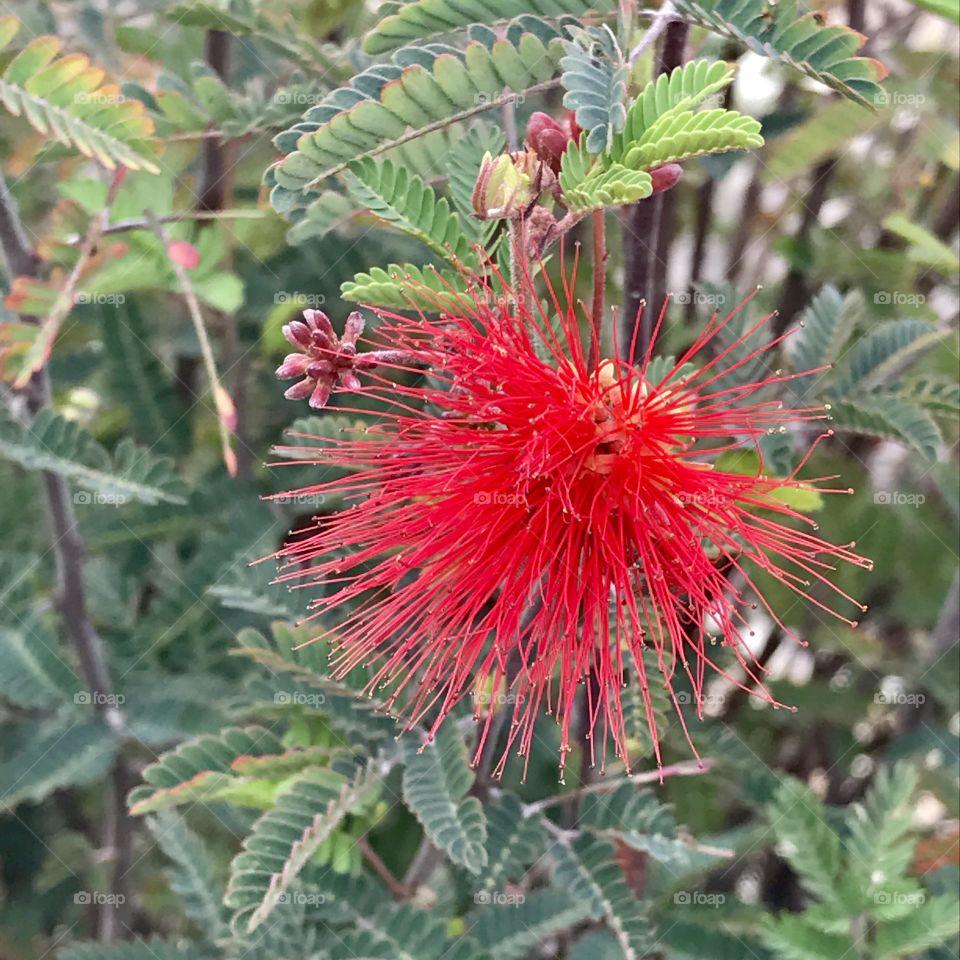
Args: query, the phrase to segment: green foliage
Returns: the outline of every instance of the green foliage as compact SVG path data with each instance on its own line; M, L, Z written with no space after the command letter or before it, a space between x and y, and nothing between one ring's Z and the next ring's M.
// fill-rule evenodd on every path
M217 796L235 783L233 764L240 758L255 758L280 754L284 750L281 741L265 727L252 726L245 728L229 727L216 736L203 736L183 743L144 770L142 776L144 784L132 791L128 799L132 813L136 815L160 810Z
M861 807L854 807L846 816L846 835L842 838L828 822L829 812L809 788L795 781L784 782L768 812L780 844L780 850L799 875L804 887L820 901L798 915L781 915L768 921L762 930L766 946L791 960L826 960L850 949L891 960L946 942L960 930L955 901L946 896L931 897L911 874L916 841L910 836L917 779L913 771L903 764L879 771Z
M348 192L355 201L395 228L417 239L439 256L452 262L466 262L474 259L466 236L462 231L458 214L452 213L447 198L438 198L433 189L414 173L387 160L378 162L369 158L353 163L345 174Z
M41 410L28 426L23 426L10 416L0 414L0 456L28 469L54 472L74 481L87 493L78 493L74 499L81 504L96 502L94 496L103 498L103 502L121 505L131 500L152 504L160 501L183 503L184 486L173 471L171 462L135 445L129 437L122 440L112 455L79 425L47 410Z
M364 39L363 47L369 54L381 54L414 41L464 28L473 23L493 24L531 14L544 18L561 18L571 15L582 15L593 11L603 14L613 12L616 8L615 0L472 0L468 3L451 2L447 0L415 0L411 2L395 5L396 9L385 15Z
M520 879L528 867L538 861L546 851L546 833L538 818L525 816L520 802L514 794L505 793L487 805L485 812L487 821L486 864L479 879L486 890L501 890L509 880Z
M759 123L732 110L718 109L694 112L705 99L733 81L733 72L726 64L697 60L651 81L641 92L617 127L621 132L607 137L608 128L604 128L603 153L594 161L589 152L599 149L587 140L577 150L570 148L564 153L559 183L571 209L578 212L631 202L649 195L652 186L645 172L666 164L699 156L763 145Z
M886 93L855 36L785 2L683 0L681 16L830 83L845 96L828 99L793 71L775 104L759 107L749 72L740 76L735 100L758 119L725 110L737 44L691 34L698 58L646 84L654 48L624 69L654 15L611 0L413 0L405 3L130 0L119 13L83 1L23 6L23 27L0 20L0 101L22 117L0 141L6 181L38 276L0 279L0 379L9 384L72 273L94 217L105 230L73 285L75 302L46 363L50 402L29 428L23 396L5 387L0 443L0 769L0 954L14 960L45 954L61 960L525 960L548 953L560 960L738 960L951 957L957 952L955 840L957 649L942 651L957 558L947 549L958 518L956 337L942 310L956 299L956 223L949 218L960 160L954 118L956 54L936 31L883 28L875 43L898 74ZM870 604L857 631L802 608L781 582L760 583L774 613L811 648L804 653L774 629L762 604L749 613L775 695L800 711L769 710L730 686L744 675L721 642L707 652L730 676L705 682L706 718L696 722L681 658L666 657L704 769L674 767L690 754L654 650L645 651L648 699L629 660L620 693L630 763L592 741L605 775L581 792L571 773L588 744L577 742L558 786L556 716L540 717L523 762L510 755L501 782L491 777L461 706L421 753L434 714L405 732L373 656L343 676L338 629L358 611L353 599L295 626L338 580L290 590L268 557L306 524L319 528L353 504L350 470L331 466L329 453L345 435L375 438L386 395L338 393L328 413L285 402L272 373L288 349L280 330L305 307L323 307L339 331L350 303L437 315L471 308L470 271L487 255L509 276L509 223L474 217L472 195L483 156L521 145L530 113L546 111L563 124L562 95L587 131L538 200L540 225L564 224L542 251L551 277L580 250L573 301L588 302L595 271L587 212L606 222L608 262L601 357L611 357L613 308L635 291L638 255L708 310L670 308L646 378L660 381L714 312L763 287L707 348L743 360L789 317L804 322L784 343L714 382L717 390L784 370L825 370L766 389L765 398L830 414L709 459L721 470L789 473L821 429L845 434L819 446L803 473L858 492L844 498L791 490L789 505L816 514L821 536L874 558L876 568L829 571L843 591ZM222 382L237 406L237 476L224 470L195 324L148 211L200 262L188 271ZM634 237L603 211L650 196L654 168L690 160L652 237ZM52 536L44 469L70 480L68 551ZM91 702L90 643L117 689L111 700ZM111 840L114 791L130 777L130 818ZM340 477L347 488L338 496L282 495ZM648 724L653 718L665 765L658 783ZM805 783L821 783L844 805L825 808ZM776 306L783 312L738 346L734 341ZM898 456L872 436L906 442L915 456ZM87 942L112 925L129 943ZM731 586L755 569L732 555ZM923 707L886 696L894 679ZM86 60L93 50L119 86ZM69 592L80 582L86 615Z
M33 38L0 72L0 101L11 114L24 117L37 132L96 161L111 170L118 166L158 173L159 168L152 157L154 151L150 143L153 127L140 101L123 98L116 86L103 83L103 71L80 54L59 57L60 41L51 35ZM15 16L0 17L0 52L4 51L19 32L20 22Z
M882 101L883 92L878 83L887 72L877 61L855 55L864 43L864 37L847 27L822 25L816 14L799 12L797 0L784 0L772 6L761 0L678 0L676 7L684 15L712 30L745 43L754 52L794 67L847 97L871 108Z
M505 146L504 136L501 130L489 123L472 127L465 136L455 141L450 147L446 164L449 189L452 201L461 218L461 228L471 240L487 247L498 225L496 221L483 221L473 218L472 195L479 168L484 156L488 152L493 156L500 154Z
M227 924L222 902L223 891L213 863L201 838L190 830L183 818L173 810L165 810L148 819L147 825L161 850L173 864L167 875L170 888L182 902L185 913L193 920L206 939L214 942L227 935Z
M799 380L795 389L801 400L819 399L826 402L835 428L896 440L911 446L929 461L935 460L943 439L933 413L953 412L956 398L953 386L938 380L901 380L906 369L945 337L945 331L923 320L905 319L886 321L858 338L855 333L865 325L866 310L862 295L854 290L843 299L833 287L823 288L801 317L801 325L791 349L792 365L799 372L831 365L829 369Z
M644 170L630 170L621 164L614 162L607 164L595 162L588 151L586 142L582 141L579 147L570 147L564 152L559 180L564 197L571 210L581 213L637 201L651 195L652 183L649 173Z
M425 312L454 311L462 304L461 296L467 291L464 279L460 275L446 270L441 271L429 266L424 268L409 263L402 265L391 264L385 269L375 267L364 273L359 273L351 280L343 283L340 292L343 299L361 304L398 310L419 309Z
M359 767L351 779L329 769L315 768L294 777L278 793L275 806L256 822L244 842L242 851L232 862L225 902L245 917L246 930L251 933L267 920L293 883L320 847L350 814L368 809L380 791L379 777Z
M613 844L589 835L583 835L568 846L557 844L552 850L557 863L557 881L577 903L583 903L592 918L603 919L614 934L626 960L634 960L645 955L652 941L650 923L636 896L627 884L614 854Z
M0 804L9 811L25 801L38 803L56 791L64 788L90 785L105 775L114 757L118 743L116 734L103 723L96 721L79 721L76 711L56 716L37 726L30 739L0 762Z
M521 901L479 908L467 917L469 933L498 960L521 960L545 938L569 927L588 916L588 905L573 899L563 890L550 888L529 893Z
M476 797L466 795L474 779L468 764L467 749L462 736L454 724L442 726L436 737L419 747L412 736L404 741L405 766L403 780L403 798L421 823L427 835L455 863L478 875L487 864L487 824L482 805Z
M346 169L352 161L381 153L416 136L496 105L505 88L517 93L550 80L560 56L559 33L545 24L529 23L530 30L509 30L507 37L470 40L463 51L450 47L407 48L394 54L390 63L373 66L307 112L302 122L277 138L277 146L289 155L268 170L267 183L273 187L272 198L276 209L287 208L289 193L307 194L329 177Z
M574 111L577 122L586 135L586 147L593 155L611 149L614 135L624 127L626 116L624 102L628 69L612 31L605 27L569 30L572 39L564 42L565 57L560 61L563 85L566 90L564 105Z
M38 620L28 620L14 627L0 627L0 694L9 701L27 708L54 707L79 692L80 683L76 675L64 658L59 639L48 623Z

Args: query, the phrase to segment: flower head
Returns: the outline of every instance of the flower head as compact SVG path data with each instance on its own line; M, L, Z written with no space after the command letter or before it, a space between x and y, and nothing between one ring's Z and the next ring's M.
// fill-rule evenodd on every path
M767 388L795 377L774 372L759 382L727 387L722 377L767 350L733 352L748 337L708 352L731 317L715 317L683 356L655 375L649 350L639 367L609 358L590 368L581 345L577 310L569 294L544 311L528 279L520 292L496 281L477 285L456 314L434 319L384 315L378 330L388 348L432 369L430 379L405 387L376 370L363 389L386 403L387 413L364 436L330 443L329 462L349 469L349 475L303 492L344 494L352 506L305 531L281 550L281 579L324 583L324 593L312 600L312 616L336 615L333 668L339 676L362 664L377 664L369 689L389 687L389 704L411 724L426 722L432 733L456 704L478 691L501 691L513 711L507 746L528 757L536 717L549 712L560 726L563 754L569 749L576 694L586 684L589 728L629 764L623 697L628 685L640 690L659 764L659 735L649 690L656 684L666 687L683 723L673 681L685 674L699 712L708 670L726 676L773 704L747 642L751 612L760 603L778 624L781 618L763 602L757 574L767 575L801 595L816 591L853 603L827 576L837 561L868 565L847 546L835 546L815 535L815 524L788 505L788 492L814 482L724 471L714 463L718 454L744 444L755 447L766 433L792 423L824 419L823 407L786 410ZM714 648L717 641L732 651L733 664L725 666ZM481 749L494 711L488 711L479 741ZM828 610L831 603L811 594L812 602Z

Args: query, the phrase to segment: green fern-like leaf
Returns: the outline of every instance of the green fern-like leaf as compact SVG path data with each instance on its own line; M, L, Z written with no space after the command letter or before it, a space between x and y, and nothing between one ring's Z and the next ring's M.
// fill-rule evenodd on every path
M648 169L709 154L759 147L763 144L759 122L752 118L727 109L715 109L694 113L689 111L664 117L647 130L637 143L629 147L624 158L624 165L631 169Z
M467 916L470 934L498 960L522 960L547 937L572 926L589 915L588 904L575 899L562 890L550 888L529 893L521 900L503 905L483 906Z
M228 932L222 904L223 891L207 849L201 838L190 830L183 818L174 811L168 810L148 819L147 825L161 850L173 865L167 874L170 887L180 900L186 913L198 926L207 941L216 942Z
M175 475L170 460L156 457L127 438L120 443L112 457L89 433L75 423L45 409L40 411L29 426L23 426L9 416L0 415L0 456L26 468L53 472L72 480L90 493L76 495L77 503L91 503L95 494L110 503L121 504L131 500L154 504L160 501L183 503L184 486Z
M99 722L77 722L76 714L65 714L37 727L23 747L9 755L0 765L0 807L10 810L23 801L38 803L55 791L68 787L83 786L96 781L106 774L118 746L116 735L104 724Z
M360 768L350 780L330 769L311 769L291 780L277 796L276 805L255 823L239 854L233 859L225 902L246 916L245 928L251 933L267 920L288 889L319 848L350 814L368 809L379 795L380 781L371 771Z
M514 794L505 793L486 806L487 824L487 863L482 875L483 886L488 890L502 890L508 880L520 878L526 869L543 855L546 849L546 833L538 818L524 816L521 803Z
M398 907L390 906L382 907L371 916L363 918L363 928L342 933L331 946L331 960L354 960L361 957L370 960L429 960L448 956L451 945L446 936L446 923L406 904Z
M544 18L562 18L566 16L581 16L592 11L601 14L613 13L616 9L616 0L470 0L466 3L447 0L414 0L400 5L381 20L365 38L363 47L369 54L381 54L421 39L458 30L475 23L494 24L531 14Z
M894 923L880 925L875 936L872 956L879 960L901 960L918 955L920 951L946 944L960 932L960 914L955 896L939 896L923 900L915 905L906 916Z
M566 204L575 212L583 212L642 199L650 194L653 185L644 173L667 163L730 150L762 146L759 122L731 110L716 109L694 112L705 99L731 82L734 73L727 64L697 60L660 77L646 86L627 112L623 130L611 137L608 147L596 158L592 157L584 141L576 148L566 149L561 165L560 184Z
M411 737L404 743L405 765L403 780L403 798L421 823L429 838L455 862L474 874L479 874L487 862L487 826L483 808L478 799L466 795L474 780L462 734L454 724L445 724L429 743L419 747Z
M569 846L558 844L554 846L553 853L556 864L556 880L575 901L585 904L591 917L604 920L615 936L626 960L634 960L645 955L651 944L651 925L642 905L628 885L616 860L612 844L588 834L579 837Z
M665 118L692 111L707 98L717 93L732 82L734 75L733 67L725 62L696 59L660 76L646 85L629 108L622 133L615 138L612 155L619 158L623 156L630 145L640 141L650 129Z
M839 957L855 956L856 948L852 938L848 935L824 932L809 922L802 916L784 913L775 919L770 919L761 927L761 936L764 943L779 960L835 960Z
M9 701L30 709L53 707L72 700L80 688L80 681L67 663L59 639L46 622L28 619L14 628L0 627L0 694Z
M882 384L921 352L933 346L944 337L945 332L922 320L892 320L881 325L862 338L837 366L831 393L842 401L852 391L862 394L872 388Z
M826 824L823 804L806 785L790 778L780 785L773 803L768 809L769 819L782 848L783 854L797 872L804 887L822 900L836 902L841 900L842 854L839 836Z
M960 385L953 379L922 374L918 374L896 388L898 395L912 403L916 403L929 410L936 412L956 414L960 411Z
M652 180L645 170L630 170L620 163L595 160L589 153L585 141L581 141L580 146L570 146L563 155L559 180L565 202L572 211L585 212L634 202L650 195L652 191Z
M231 765L238 759L281 754L284 748L280 740L270 731L262 727L251 726L244 728L230 727L215 735L205 735L185 742L144 769L142 776L144 784L133 789L128 798L131 814L138 815L216 796L236 779Z
M575 112L577 122L586 134L586 146L590 152L596 154L609 149L612 145L614 134L623 128L626 118L624 102L628 69L612 31L606 25L602 27L570 30L572 39L562 42L566 53L560 62L563 86L566 90L563 105Z
M100 163L111 170L120 165L157 174L160 169L152 158L149 140L153 133L153 124L140 101L124 98L117 87L103 82L103 71L81 54L59 56L60 42L56 37L42 36L34 39L19 51L0 76L0 101L11 114L24 117L39 133ZM0 52L8 47L19 31L20 24L16 17L2 17L0 21Z
M336 231L355 217L357 212L356 206L343 194L334 190L325 190L306 208L301 219L291 227L287 234L287 239L290 244L295 245L302 243L309 239L324 236L328 233Z
M463 309L465 305L466 283L460 275L451 271L439 271L431 267L421 268L411 264L398 265L392 264L385 269L374 267L367 273L359 273L341 285L341 297L345 300L367 305L399 310L418 309L428 313L451 312Z
M863 296L858 291L852 292L845 298L833 287L829 285L824 287L810 303L800 318L800 330L791 341L792 367L799 372L809 371L835 362L841 355L855 328L865 315ZM807 393L812 380L819 379L812 377L799 381L800 389Z
M390 63L373 65L306 113L302 121L275 139L276 147L289 155L269 169L266 180L274 189L274 204L279 209L290 205L289 192L305 196L327 178L346 169L352 161L382 153L423 134L497 105L505 89L517 93L551 81L562 52L559 31L541 22L523 21L529 29L509 32L506 37L487 36L468 42L464 50L438 45L396 51Z
M844 401L831 400L831 417L835 428L898 441L914 448L928 461L936 460L938 450L942 442L941 432L931 415L919 405L902 400L895 395L877 393Z
M435 253L447 260L466 262L474 259L468 240L461 228L458 214L451 212L447 198L438 198L435 192L416 174L387 160L377 162L369 157L351 164L345 176L349 192L356 202L401 231L417 239Z
M329 646L322 638L306 644L314 636L306 629L293 629L287 623L273 623L269 639L252 628L241 631L235 653L252 659L272 671L269 691L276 691L278 675L291 674L303 688L294 688L293 695L322 692L323 697L316 700L320 711L327 717L333 727L346 733L351 739L363 741L372 749L396 734L396 723L383 713L386 708L384 701L361 694L361 689L369 678L361 667L353 671L343 680L335 680L330 675L328 660Z
M774 5L762 0L677 0L676 7L685 16L711 30L744 43L755 53L795 67L807 75L824 83L844 96L872 108L883 101L883 92L878 83L886 74L885 68L876 60L855 56L865 42L863 36L845 26L822 25L813 13L800 13L796 0L782 0Z

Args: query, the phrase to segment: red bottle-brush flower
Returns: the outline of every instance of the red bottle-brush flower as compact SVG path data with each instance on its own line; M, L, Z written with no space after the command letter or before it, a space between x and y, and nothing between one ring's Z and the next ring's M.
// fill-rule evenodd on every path
M655 683L666 687L683 722L672 681L684 673L700 710L708 670L723 675L773 704L748 644L748 618L758 603L788 633L777 614L762 600L758 570L828 611L831 603L808 593L811 587L862 609L829 580L836 561L868 566L852 549L819 539L814 523L787 504L789 491L823 481L738 474L715 467L715 456L789 424L824 419L823 407L788 410L767 389L797 376L778 372L743 386L724 386L723 375L746 365L778 341L756 350L740 349L760 324L734 343L708 351L731 317L717 316L669 371L653 374L650 349L638 368L616 359L589 368L568 283L561 300L550 291L551 317L543 313L529 279L517 292L498 279L476 283L460 310L436 320L383 314L377 336L406 371L430 367L431 378L402 386L380 367L368 374L363 390L385 402L386 411L363 436L329 441L326 457L347 476L307 488L302 494L346 496L348 508L320 519L280 551L280 580L325 584L310 613L331 625L332 669L340 677L359 665L375 665L369 690L387 688L390 708L432 733L463 698L507 703L513 717L498 774L512 746L528 758L536 717L549 712L561 727L562 767L578 692L585 686L592 741L611 739L629 769L622 697L625 685L639 686L658 763L660 737L649 691ZM716 639L733 651L729 673L714 648ZM486 711L478 748L482 750L494 711Z

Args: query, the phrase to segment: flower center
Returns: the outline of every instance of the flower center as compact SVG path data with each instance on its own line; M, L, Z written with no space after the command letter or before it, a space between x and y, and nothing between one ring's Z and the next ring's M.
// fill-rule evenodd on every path
M612 471L617 458L626 446L631 435L642 422L641 404L648 391L647 385L637 373L611 360L602 360L593 376L591 396L588 400L587 414L593 422L596 433L596 445L584 462L585 469L591 472L606 475Z

